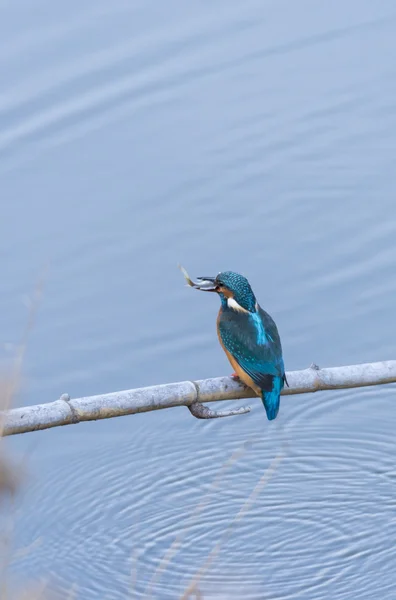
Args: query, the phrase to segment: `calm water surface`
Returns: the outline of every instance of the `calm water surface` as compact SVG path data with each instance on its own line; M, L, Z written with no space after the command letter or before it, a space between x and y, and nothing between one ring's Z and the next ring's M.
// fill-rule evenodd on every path
M26 302L45 263L50 265L39 312L28 347L19 404L47 403L65 392L77 396L229 373L230 368L216 341L215 326L218 298L188 291L176 266L180 260L194 276L232 269L247 275L261 304L273 315L281 332L287 369L305 368L313 361L325 366L395 358L396 160L396 8L393 0L320 3L310 0L187 2L55 2L18 0L2 4L0 22L1 336L3 358L10 357L27 318ZM210 422L197 421L183 408L18 436L9 441L9 447L29 465L29 479L17 505L16 546L34 546L13 564L15 579L49 580L53 589L74 590L77 600L143 598L156 572L153 598L177 598L220 540L222 544L199 584L205 598L258 599L396 598L395 386L283 398L278 421L269 424L258 400L249 416ZM286 441L287 453L244 517L227 529ZM184 536L167 569L157 567L179 532ZM204 501L203 513L193 512Z

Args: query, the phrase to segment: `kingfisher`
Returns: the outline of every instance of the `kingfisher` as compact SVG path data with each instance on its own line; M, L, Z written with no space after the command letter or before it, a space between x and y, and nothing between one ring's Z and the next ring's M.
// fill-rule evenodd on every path
M231 375L234 379L239 380L252 389L262 400L268 420L276 419L279 410L280 394L285 384L289 385L286 378L280 338L276 324L270 315L261 308L246 277L231 271L225 271L220 273L215 277L199 277L197 282L188 281L197 289L208 292L215 292L219 295L221 304L217 319L217 332L220 343L235 372Z

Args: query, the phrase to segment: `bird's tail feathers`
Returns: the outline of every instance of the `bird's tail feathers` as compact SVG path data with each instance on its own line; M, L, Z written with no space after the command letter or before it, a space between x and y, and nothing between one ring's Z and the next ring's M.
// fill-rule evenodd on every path
M279 377L274 377L272 383L272 391L262 391L262 399L266 412L268 420L272 420L276 418L279 410L280 398L280 394L282 387L283 389L284 382L283 378Z

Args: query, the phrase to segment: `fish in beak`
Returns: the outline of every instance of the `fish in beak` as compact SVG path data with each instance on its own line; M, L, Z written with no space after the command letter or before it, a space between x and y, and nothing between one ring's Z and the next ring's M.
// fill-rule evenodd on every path
M179 264L179 267L185 277L186 281L189 286L202 291L213 292L217 291L218 287L216 283L216 278L212 277L197 277L198 281L194 282L189 276L186 270Z
M212 277L196 277L199 281L195 283L194 287L202 291L210 291L212 292L217 291L218 287L216 284L216 279Z

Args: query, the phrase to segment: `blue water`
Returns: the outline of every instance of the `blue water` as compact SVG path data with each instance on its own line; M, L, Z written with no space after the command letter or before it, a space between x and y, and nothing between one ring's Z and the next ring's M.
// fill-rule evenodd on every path
M287 371L307 367L313 360L322 367L396 358L394 315L396 234L396 6L389 0L321 3L310 0L187 2L54 2L17 0L2 7L0 22L0 169L1 191L0 250L0 317L2 358L11 361L27 320L29 300L45 267L44 289L24 360L19 405L53 401L65 392L75 397L147 385L228 374L231 369L218 344L214 327L219 299L186 288L177 265L180 261L193 277L231 269L247 275L260 303L275 319L281 334ZM11 565L18 582L48 581L48 587L84 600L146 598L154 576L151 598L177 599L202 566L199 588L205 599L395 599L395 385L380 387L283 398L278 419L269 424L259 400L251 402L251 415L201 423L182 408L15 436L6 443L28 471L16 508L15 547L29 549ZM239 521L227 529L263 475L269 479ZM183 536L167 568L158 566L178 534ZM219 540L219 551L205 564Z

